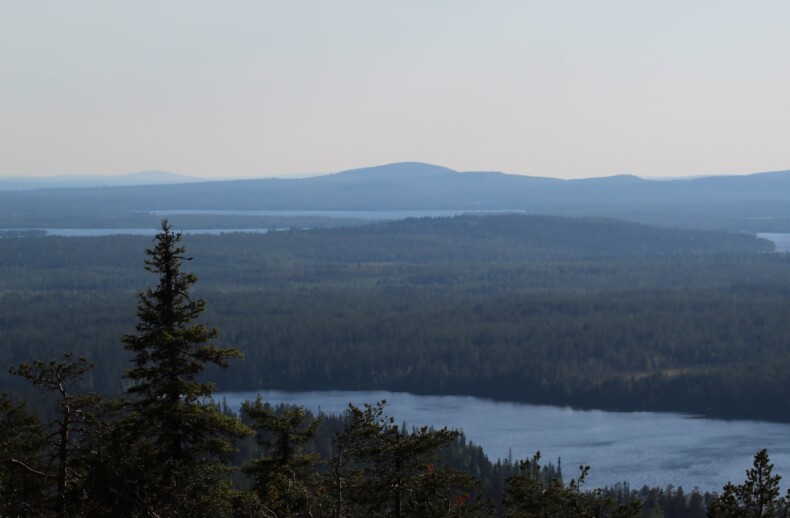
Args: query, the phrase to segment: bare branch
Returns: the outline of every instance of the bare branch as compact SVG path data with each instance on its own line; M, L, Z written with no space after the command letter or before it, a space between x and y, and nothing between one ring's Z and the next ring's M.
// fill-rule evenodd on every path
M8 461L12 464L22 467L30 473L45 478L51 478L51 475L41 471L32 468L25 463L17 459L11 458Z

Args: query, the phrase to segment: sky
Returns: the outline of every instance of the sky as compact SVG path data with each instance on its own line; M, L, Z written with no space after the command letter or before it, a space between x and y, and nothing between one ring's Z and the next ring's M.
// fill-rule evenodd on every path
M127 0L7 0L0 4L0 175L117 174L153 169L211 178L301 176L401 161L429 162L459 170L492 170L531 175L574 178L626 173L660 177L790 170L790 1L777 1L449 0L285 0L281 1Z

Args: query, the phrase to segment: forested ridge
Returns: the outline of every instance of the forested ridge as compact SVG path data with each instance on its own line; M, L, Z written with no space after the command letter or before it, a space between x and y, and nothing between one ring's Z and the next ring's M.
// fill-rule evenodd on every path
M506 516L512 517L559 516L630 518L654 516L680 517L785 516L790 509L790 492L783 498L765 450L758 452L743 484L726 484L721 495L645 488L637 491L624 486L590 491L583 485L591 467L582 466L565 481L558 465L541 466L539 452L530 460L490 463L478 448L465 443L459 430L422 428L409 430L385 413L385 402L353 406L341 417L314 417L299 407L272 408L260 399L243 403L240 416L211 400L216 385L206 378L211 366L224 370L243 357L239 349L214 345L219 330L198 320L207 309L206 300L191 293L198 277L182 270L182 263L191 259L166 220L145 261L145 269L158 278L158 284L138 292L135 331L120 336L128 357L123 375L123 394L106 396L96 390L93 362L68 350L50 360L31 359L12 364L9 373L37 390L52 405L40 415L18 397L0 393L0 514L4 516L237 516L241 517Z

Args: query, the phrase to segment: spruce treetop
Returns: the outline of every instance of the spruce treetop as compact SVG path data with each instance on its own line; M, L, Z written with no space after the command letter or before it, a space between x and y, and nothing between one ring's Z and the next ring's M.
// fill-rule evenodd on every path
M182 262L192 260L185 253L185 247L180 244L182 233L174 232L166 218L161 225L161 232L156 235L154 247L146 250L148 257L145 261L146 270L158 276L159 281L156 287L147 289L138 294L138 321L135 335L125 335L122 339L125 348L134 353L133 366L124 376L133 382L127 392L138 396L140 402L176 404L179 400L189 403L211 396L214 384L197 382L195 378L211 363L225 369L230 359L241 357L237 349L219 348L210 342L218 336L218 330L193 321L207 308L205 299L191 297L190 290L197 280L195 274L183 272L181 268Z

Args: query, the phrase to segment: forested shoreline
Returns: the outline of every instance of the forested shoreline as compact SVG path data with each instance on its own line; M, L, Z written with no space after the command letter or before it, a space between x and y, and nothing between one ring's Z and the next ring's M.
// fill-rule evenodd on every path
M214 345L218 330L197 320L207 308L206 301L191 294L198 277L182 270L182 262L190 259L165 220L145 260L146 270L158 277L158 284L138 293L135 332L122 334L121 341L129 359L122 377L124 388L121 397L108 397L95 390L93 362L70 352L50 360L28 360L12 364L10 374L36 387L55 405L39 416L19 400L0 393L0 513L4 516L237 516L241 517L506 516L512 517L559 516L630 518L653 516L681 517L782 516L790 509L790 489L784 498L765 449L757 453L743 485L726 484L720 496L624 487L590 490L583 486L590 466L582 466L564 482L559 466L541 466L539 453L529 460L491 464L477 447L465 444L459 431L423 427L409 431L385 414L384 402L349 407L342 419L316 419L297 406L273 409L260 399L243 403L240 417L212 401L215 385L204 378L210 365L225 370L243 356L241 350Z

